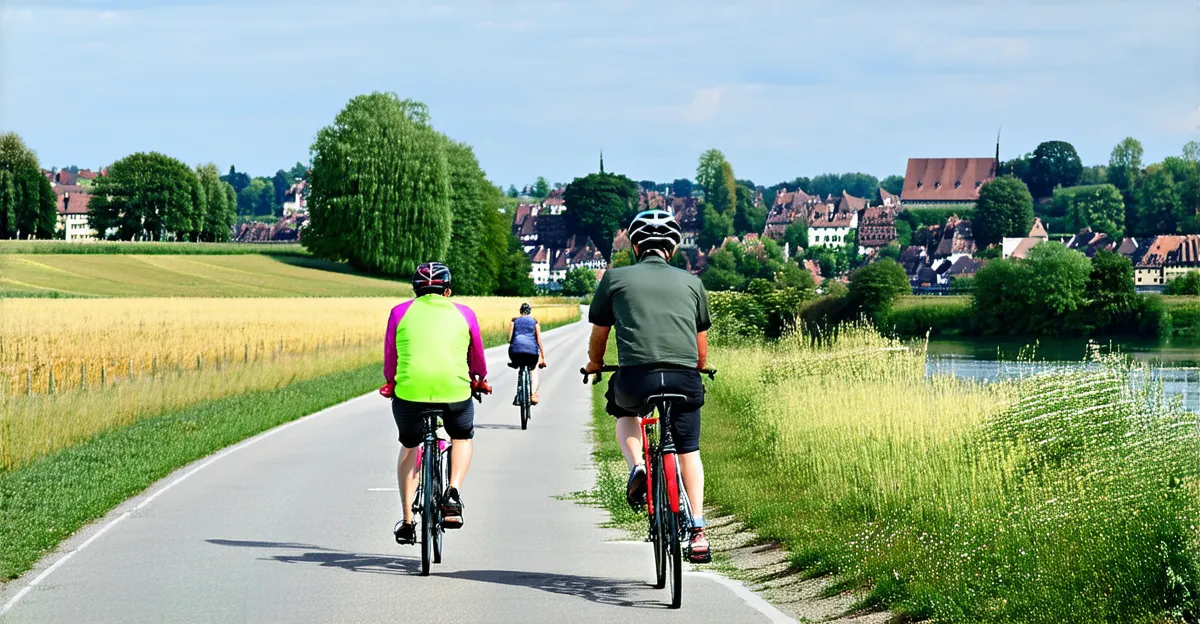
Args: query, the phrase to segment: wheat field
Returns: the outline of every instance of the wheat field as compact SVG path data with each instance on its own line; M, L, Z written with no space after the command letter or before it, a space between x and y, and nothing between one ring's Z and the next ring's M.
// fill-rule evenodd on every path
M110 428L212 399L267 389L379 361L387 314L400 299L371 298L201 299L0 299L0 470L10 470ZM476 311L486 343L502 344L508 323L524 300L513 298L455 298ZM579 317L577 303L534 299L535 316L547 326Z

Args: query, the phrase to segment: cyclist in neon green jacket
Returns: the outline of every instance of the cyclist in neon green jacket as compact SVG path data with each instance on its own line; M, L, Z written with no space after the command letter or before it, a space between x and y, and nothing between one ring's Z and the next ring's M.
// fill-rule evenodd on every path
M472 391L492 392L485 379L487 370L483 344L476 315L469 307L451 302L451 277L449 269L440 263L427 263L419 266L412 280L415 298L396 306L390 313L384 343L384 376L387 383L379 390L382 395L392 399L392 409L402 447L397 468L404 518L392 529L396 540L400 544L415 544L416 533L412 507L419 479L416 450L424 436L422 412L430 407L443 409L443 426L452 440L450 482L441 498L444 528L460 528L463 523L463 505L459 490L468 470L472 453L474 407L472 401Z

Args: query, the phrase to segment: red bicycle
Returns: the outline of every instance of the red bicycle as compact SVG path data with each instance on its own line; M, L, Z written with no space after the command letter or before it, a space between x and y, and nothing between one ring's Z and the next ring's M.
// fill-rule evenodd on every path
M664 588L669 582L671 598L670 607L674 609L680 608L682 599L682 579L683 545L689 541L693 519L690 503L683 483L670 424L674 403L688 400L685 395L667 393L647 397L646 401L658 416L641 417L643 451L646 462L647 509L649 524L649 540L653 547L655 563L655 588ZM593 384L598 383L603 372L616 372L620 367L606 366L591 375ZM715 379L716 369L701 369L701 373ZM581 368L586 384L589 374Z

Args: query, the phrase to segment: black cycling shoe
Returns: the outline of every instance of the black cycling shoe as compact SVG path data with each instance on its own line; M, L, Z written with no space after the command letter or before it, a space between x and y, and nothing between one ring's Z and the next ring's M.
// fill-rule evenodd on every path
M463 523L463 504L459 493L457 489L453 487L448 487L442 499L442 512L443 516L442 523L444 529L457 529L462 527Z
M416 543L416 523L406 523L402 520L395 525L393 533L397 543L403 545L411 545Z
M646 473L644 465L637 465L631 471L627 485L627 502L631 508L635 511L639 510L646 505L646 494L647 490L646 479Z

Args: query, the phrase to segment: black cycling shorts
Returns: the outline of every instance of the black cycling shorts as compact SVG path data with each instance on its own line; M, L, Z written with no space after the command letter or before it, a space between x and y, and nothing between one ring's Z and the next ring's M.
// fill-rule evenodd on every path
M510 349L509 354L509 358L514 368L524 366L531 368L536 368L540 359L538 354L513 353Z
M454 403L428 403L412 402L397 398L392 398L392 411L399 434L399 440L404 447L411 448L419 446L424 438L424 411L431 409L443 409L442 419L443 427L452 440L472 439L474 432L473 422L474 414L474 407L472 399Z
M700 447L701 409L704 402L704 388L699 371L693 369L667 368L652 366L623 367L610 378L605 396L607 401L606 411L615 417L646 416L654 406L646 404L645 399L654 395L667 393L684 395L689 399L674 404L671 416L672 432L677 452L681 454L698 451Z

